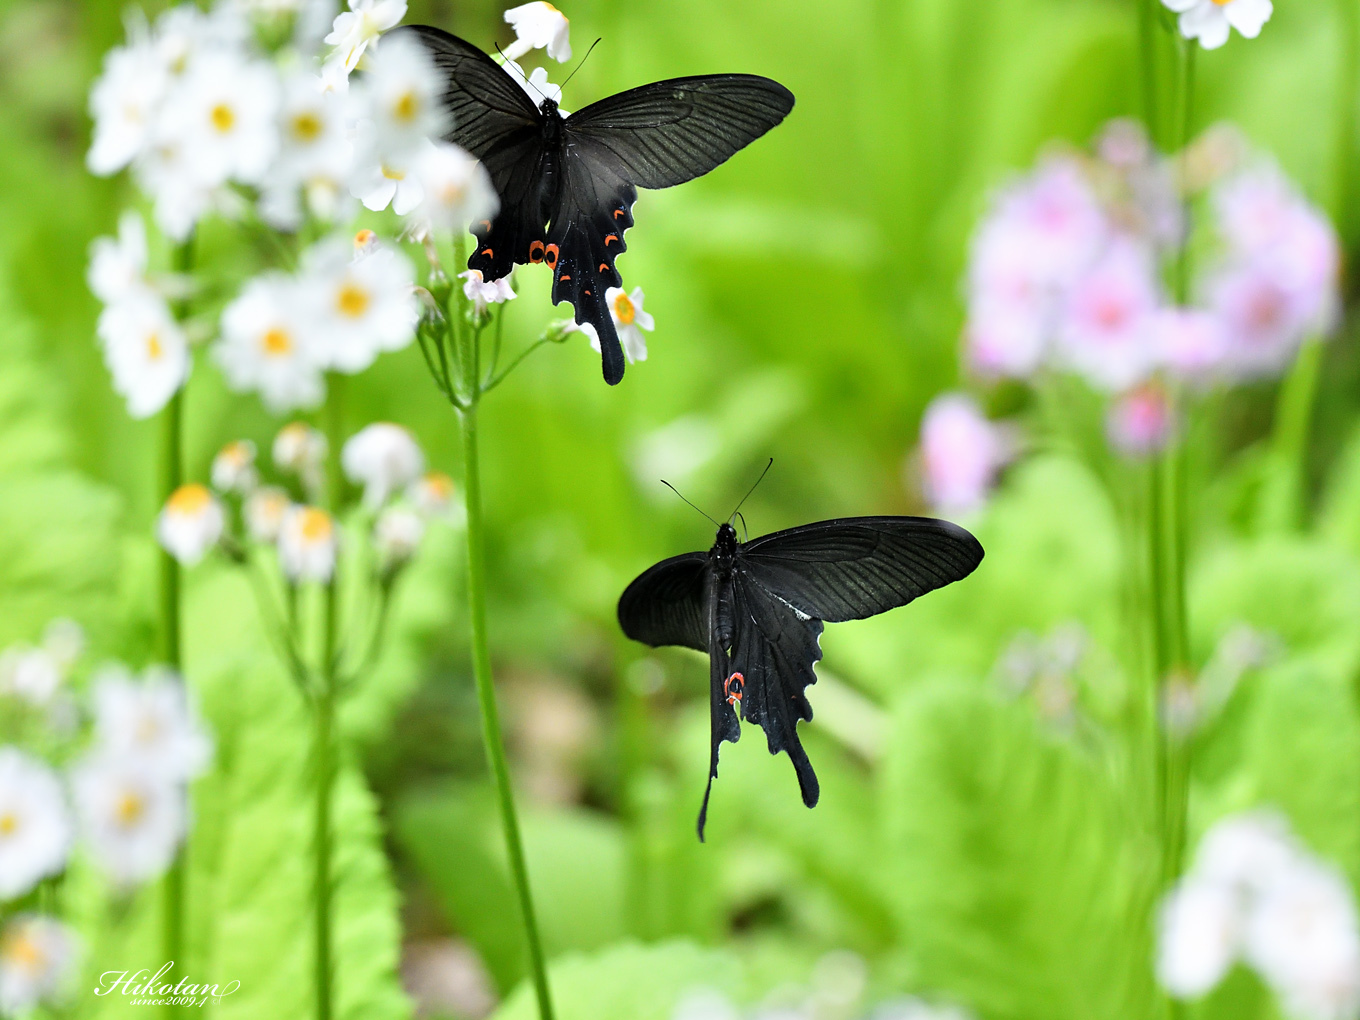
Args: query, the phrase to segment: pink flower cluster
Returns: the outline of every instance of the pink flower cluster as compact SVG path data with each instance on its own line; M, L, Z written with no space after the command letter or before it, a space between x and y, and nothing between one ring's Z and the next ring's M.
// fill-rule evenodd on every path
M1337 307L1338 243L1330 223L1272 166L1261 164L1231 171L1213 183L1204 206L1212 214L1202 226L1213 234L1212 250L1192 288L1195 308L1175 308L1163 282L1183 233L1174 162L1156 155L1137 126L1120 120L1107 128L1093 157L1073 153L1049 156L1030 174L1001 191L974 239L968 275L967 359L981 376L1027 378L1044 368L1076 372L1101 391L1122 394L1159 373L1196 384L1256 377L1282 372L1305 337L1327 331Z

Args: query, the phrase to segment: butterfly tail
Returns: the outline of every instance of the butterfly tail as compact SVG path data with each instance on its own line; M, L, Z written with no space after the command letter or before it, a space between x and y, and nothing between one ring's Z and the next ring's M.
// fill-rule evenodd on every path
M610 385L616 385L622 380L625 370L625 356L612 317L597 305L589 310L587 317L596 328L600 342L604 380Z

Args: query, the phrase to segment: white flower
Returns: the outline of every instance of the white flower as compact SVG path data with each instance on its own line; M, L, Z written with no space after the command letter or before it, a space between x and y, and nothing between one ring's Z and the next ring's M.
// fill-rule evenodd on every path
M155 120L169 81L169 74L148 38L133 40L130 46L114 48L105 56L103 72L91 90L89 108L94 124L94 137L85 162L93 174L104 176L118 171L142 153L150 142Z
M1256 38L1273 13L1272 0L1163 0L1164 6L1179 14L1179 28L1184 38L1197 40L1206 49L1215 49L1227 43L1231 28L1235 28L1244 38Z
M183 242L200 218L224 201L224 197L211 186L199 178L183 138L159 125L156 133L133 169L140 188L153 199L153 216L158 227L173 240Z
M256 184L262 179L277 151L279 139L276 118L279 102L279 83L272 65L227 51L212 51L196 59L182 82L175 88L164 112L165 130L184 146L184 157L190 172L201 184L212 187L230 180Z
M260 206L261 215L279 229L294 230L303 222L303 200L312 213L326 220L332 219L340 210L340 197L347 192L353 158L353 146L346 123L350 107L345 97L321 90L319 78L308 70L298 69L285 79L278 123L280 142L278 154L265 180Z
M84 835L99 867L121 886L158 877L169 866L186 831L185 795L181 784L139 757L96 752L79 763L72 771L72 788Z
M247 531L254 540L271 543L276 541L284 517L292 504L285 490L274 486L266 486L255 490L247 498L243 506L243 517Z
M84 651L86 641L84 628L72 618L59 617L52 620L44 630L42 641L43 648L58 664L61 669L68 669L74 665Z
M507 60L503 65L504 70L520 85L536 107L540 107L544 100L551 100L558 107L557 112L560 118L565 118L570 114L561 107L562 88L549 82L546 68L536 67L526 76L522 67L515 60Z
M326 511L311 506L292 506L285 514L279 530L278 547L281 568L286 577L295 582L311 580L321 582L328 582L334 573L338 543L334 521Z
M653 315L644 311L643 304L645 296L641 287L635 287L630 295L620 288L610 288L606 290L605 298L625 353L630 362L647 360L647 350L643 329L649 332L654 329Z
M141 216L133 210L126 210L120 218L117 238L105 237L96 238L91 247L91 259L86 278L91 289L104 304L113 304L130 297L144 295L149 288L146 277L148 253L145 227Z
M0 694L11 695L36 706L46 705L55 694L63 678L62 665L55 656L45 648L22 647L10 648L0 655Z
M499 200L488 174L479 161L458 146L445 142L439 142L424 146L411 169L422 195L420 204L412 213L412 219L420 222L424 233L432 229L448 232L463 232L471 222L493 219L499 208Z
M322 432L301 422L292 422L280 429L273 444L271 456L276 466L282 470L300 473L323 462L328 451L327 439Z
M204 11L193 3L187 2L166 10L157 18L153 35L157 55L171 75L182 78L194 69L199 59L206 54L237 51L244 49L251 29L234 3L219 3L211 11Z
M176 780L188 780L204 773L212 754L212 744L197 714L189 704L182 680L172 670L152 667L146 670L140 682L134 681L127 670L117 666L104 668L94 679L93 693L96 733L103 749L118 757L136 757L157 773Z
M413 509L402 506L389 506L379 515L374 525L373 542L383 571L389 571L409 561L418 548L424 536L425 526L424 518Z
M335 59L347 74L357 66L366 49L372 44L376 54L378 37L384 32L396 26L407 13L407 0L350 0L350 11L341 13L334 20L332 31L325 37L324 42L335 48Z
M512 26L517 36L516 41L507 48L504 54L507 59L516 60L533 49L544 48L549 57L561 63L570 59L569 20L552 4L538 0L505 11L503 16L506 23Z
M488 283L483 280L482 273L478 270L468 270L457 275L465 281L463 287L464 295L472 302L475 313L482 314L490 304L499 304L517 297L510 285L510 280L507 276Z
M407 498L413 503L417 510L428 518L440 518L449 516L453 510L454 484L451 478L443 472L431 471L411 483L407 490Z
M59 779L44 763L12 747L0 747L0 901L10 900L26 894L42 879L60 872L65 864L72 837L72 826Z
M1289 1014L1302 1020L1351 1020L1360 1008L1360 928L1352 893L1343 875L1333 867L1302 857L1266 887L1255 907L1248 929L1245 955L1281 997Z
M364 505L374 510L382 506L390 496L398 492L419 477L424 468L424 455L410 432L400 426L388 423L375 423L366 427L349 439L342 450L341 461L345 472L351 481L364 486Z
M32 914L20 914L10 919L0 931L0 1013L9 1016L25 1015L40 1003L56 1003L75 975L78 943L75 934L66 926L53 918Z
M311 342L318 363L343 372L354 373L367 369L381 352L398 350L411 342L419 312L414 292L414 271L404 255L384 246L352 258L352 246L344 240L333 239L319 243L304 256L303 273L304 288L303 310L308 319Z
M935 398L925 410L920 431L920 455L925 493L932 506L944 512L960 513L975 510L984 503L1000 469L1010 457L1010 445L1001 428L990 422L972 398L960 393L945 393Z
M369 210L380 211L390 206L397 215L406 216L418 208L424 197L420 182L412 170L414 156L408 153L398 158L391 158L378 162L366 162L354 171L349 192Z
M1282 816L1269 811L1254 811L1221 820L1209 829L1201 841L1194 862L1194 873L1235 889L1243 896L1257 895L1288 871L1301 852L1289 831L1288 824Z
M325 394L320 362L311 342L305 307L305 288L285 274L270 272L251 280L222 314L222 338L212 352L233 390L257 390L269 411L276 413L317 406Z
M246 495L258 485L258 473L255 468L256 450L255 444L249 440L237 440L227 443L215 456L211 466L211 476L213 487L222 492L234 492Z
M225 516L221 503L207 487L196 482L180 486L169 498L157 519L157 536L161 546L183 565L191 566L199 562L219 540L225 527Z
M355 97L356 115L368 119L373 129L365 140L372 150L364 155L382 157L415 151L425 141L442 135L450 126L448 114L442 102L443 81L427 48L410 34L399 34L369 56Z
M115 390L126 399L129 413L135 418L146 418L159 411L187 379L191 366L190 354L184 333L171 315L163 300L148 295L126 299L106 308L99 317L96 331L103 342L105 361L111 372Z
M1240 904L1232 889L1217 882L1201 879L1186 879L1168 895L1161 908L1158 935L1157 978L1164 988L1176 997L1193 998L1204 994L1217 985L1234 963L1241 946L1245 921Z

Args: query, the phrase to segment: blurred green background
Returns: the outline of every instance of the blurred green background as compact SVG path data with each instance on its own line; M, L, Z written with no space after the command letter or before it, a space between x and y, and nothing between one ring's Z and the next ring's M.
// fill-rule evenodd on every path
M1030 450L976 526L989 554L977 576L902 612L829 630L806 743L824 785L820 807L804 810L787 760L769 758L757 733L725 749L705 847L692 836L707 752L703 660L626 642L613 618L625 582L656 559L711 543L712 527L658 484L663 475L716 517L734 504L769 456L775 465L744 511L754 533L837 515L923 512L910 461L922 408L960 380L961 279L969 236L991 190L1056 139L1084 145L1110 117L1138 113L1135 4L1113 0L573 1L568 13L578 54L603 39L563 96L568 110L640 82L681 74L742 70L776 77L798 97L789 121L707 177L640 200L621 271L657 318L648 358L609 389L583 339L538 353L483 405L492 649L509 722L533 873L564 1018L663 1018L686 987L709 983L746 1002L808 977L824 952L849 948L870 962L867 1002L906 990L962 1003L984 1019L1156 1016L1150 966L1153 863L1118 734L1133 703L1119 500L1018 391L987 393L993 411L1032 419ZM84 171L87 90L104 52L123 38L120 3L6 0L0 7L0 644L33 639L49 617L66 613L89 627L96 651L142 662L153 649L157 424L131 422L110 387L92 332L98 305L83 283L88 246L135 197L126 179L97 180ZM1196 503L1191 615L1199 661L1241 620L1282 636L1289 655L1240 690L1198 756L1191 829L1231 807L1278 803L1315 850L1360 872L1360 727L1350 691L1360 659L1360 449L1353 441L1360 372L1349 328L1328 346L1309 460L1307 528L1284 533L1252 523L1276 392L1262 384L1224 400ZM342 795L340 1003L349 1017L405 1016L395 971L404 942L409 975L450 947L473 947L499 999L524 974L517 924L486 789L466 644L457 535L440 536L402 589L394 647L346 713L351 749ZM294 691L269 657L240 580L210 566L190 575L187 671L218 737L219 765L197 792L190 921L197 969L244 982L222 1016L297 1016L307 1003L305 725ZM1262 36L1201 57L1198 124L1232 119L1324 208L1337 202L1341 3L1280 4ZM1042 634L1076 619L1096 651L1077 695L1098 736L1063 729L1030 701L999 698L993 664L1022 628ZM457 427L414 346L382 360L346 388L347 432L381 419L413 428L434 466L459 476ZM266 449L278 426L253 399L234 396L202 356L188 387L187 475L202 479L221 444L244 435ZM436 23L488 47L511 38L496 3L412 2L407 21ZM87 907L93 957L155 940L149 901ZM506 333L522 344L552 318L545 273L522 272ZM1255 980L1238 973L1201 1012L1226 1017L1275 1015ZM204 262L243 279L255 264L248 245L221 224L203 235ZM532 1016L521 997L503 1015Z

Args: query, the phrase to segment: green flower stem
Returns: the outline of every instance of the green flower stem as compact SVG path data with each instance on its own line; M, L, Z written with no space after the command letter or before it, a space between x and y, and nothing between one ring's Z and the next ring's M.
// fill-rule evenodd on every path
M163 879L163 907L162 930L164 956L187 974L187 964L183 958L185 923L187 835ZM160 622L163 662L178 674L182 674L180 565L175 558L162 548L160 555ZM182 386L171 398L162 414L161 463L161 506L183 483L183 421L184 395ZM192 234L174 249L172 269L177 273L186 274L192 270L194 241ZM177 319L182 323L190 313L188 298L177 301L173 310ZM182 1007L166 1006L168 1016L182 1015Z
M483 390L477 332L467 326L465 301L461 288L454 287L446 316L457 348L453 353L460 365L464 402L459 409L464 454L467 549L467 581L472 663L480 711L483 740L494 783L511 870L525 930L530 965L541 1020L554 1020L544 953L535 914L527 868L498 713L486 627L486 572L484 552L484 523L479 459L478 410ZM460 265L464 257L463 244L457 244L455 257Z
M1156 8L1160 0L1138 0L1137 6L1140 61L1140 81L1144 119L1150 137L1155 140L1158 136L1158 111L1156 69Z
M313 844L314 858L314 958L316 1020L331 1020L334 993L333 982L332 856L333 852L332 802L336 771L336 739L335 724L337 693L336 668L339 587L337 562L335 572L325 589L323 631L318 688L312 701L314 720L315 811ZM344 377L331 372L327 379L327 399L324 411L324 429L327 440L327 474L329 507L337 528L344 490L344 480L341 472L340 453L344 427Z
M333 846L331 812L336 765L335 732L336 688L333 664L336 635L337 581L333 578L326 588L326 596L321 684L314 702L314 761L316 772L314 847L314 892L316 1016L319 1020L330 1020L332 1015L333 979L332 952L332 900L331 863Z
M1355 173L1357 100L1360 95L1360 4L1355 0L1337 0L1341 29L1339 34L1340 56L1336 134L1334 149L1333 215L1344 242L1353 243L1356 179Z

